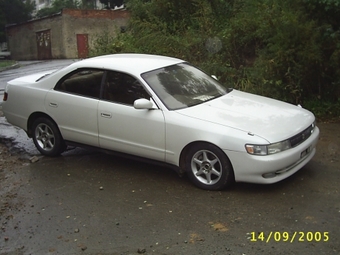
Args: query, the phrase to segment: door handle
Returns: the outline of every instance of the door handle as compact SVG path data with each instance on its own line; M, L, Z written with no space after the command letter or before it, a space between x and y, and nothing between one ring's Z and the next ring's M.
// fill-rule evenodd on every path
M107 118L111 118L112 116L112 114L110 113L101 113L101 117Z
M50 102L49 105L50 106L56 108L59 106L57 105L59 104Z

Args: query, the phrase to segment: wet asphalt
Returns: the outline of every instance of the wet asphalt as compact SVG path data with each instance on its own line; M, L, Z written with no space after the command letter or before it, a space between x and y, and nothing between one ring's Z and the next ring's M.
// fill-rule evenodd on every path
M339 196L340 166L338 149L340 138L336 131L340 128L340 123L320 123L321 135L317 153L313 160L297 173L286 180L273 185L259 185L239 183L224 191L212 192L201 190L193 186L186 177L180 178L173 170L162 167L100 153L96 151L77 148L71 148L61 156L54 158L42 157L32 146L32 142L20 131L7 124L4 117L0 117L0 136L3 142L7 141L13 153L22 157L22 164L14 169L5 171L5 177L1 181L1 195L5 194L8 204L0 217L0 255L38 254L100 254L104 255L133 254L233 254L243 255L258 254L323 254L328 255L340 253L340 201ZM28 160L35 155L37 162Z
M187 178L180 178L173 170L82 149L74 149L57 158L40 158L36 163L24 163L24 166L12 171L8 176L12 186L10 209L1 216L2 229L0 241L1 255L10 254L211 254L339 254L339 223L340 213L339 190L339 172L317 160L308 165L291 178L274 185L235 184L232 188L219 192L211 192L198 189L191 184Z

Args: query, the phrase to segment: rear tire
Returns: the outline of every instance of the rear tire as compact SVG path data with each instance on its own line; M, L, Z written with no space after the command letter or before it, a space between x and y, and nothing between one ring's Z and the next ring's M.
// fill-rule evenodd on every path
M191 147L188 152L186 158L186 169L188 176L193 183L198 187L207 190L220 190L224 189L229 186L234 182L234 174L231 163L225 153L215 146L211 144L207 144L201 143L202 144L197 144Z
M48 118L40 117L35 120L32 125L33 135L32 133L34 143L36 147L40 152L42 154L48 156L58 156L66 149L66 145L62 137L58 128L54 122Z

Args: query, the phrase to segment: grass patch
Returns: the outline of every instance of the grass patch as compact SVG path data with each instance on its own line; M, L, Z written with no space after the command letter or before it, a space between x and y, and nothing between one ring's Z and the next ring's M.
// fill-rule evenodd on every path
M16 62L17 61L9 60L0 60L0 68L4 68L14 65Z
M340 99L336 102L332 102L317 100L319 99L313 99L315 100L310 100L306 101L303 105L303 107L313 112L318 120L323 120L321 121L328 120L340 120L339 115L340 117Z

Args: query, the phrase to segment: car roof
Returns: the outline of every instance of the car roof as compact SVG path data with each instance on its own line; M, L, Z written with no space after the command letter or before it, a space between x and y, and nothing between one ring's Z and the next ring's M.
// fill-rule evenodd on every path
M76 62L70 66L80 68L86 67L106 69L119 71L133 74L137 76L143 73L160 68L180 63L185 62L185 61L175 58L157 55L141 54L128 53L124 54L119 54L105 55L92 58L85 59L81 61Z

